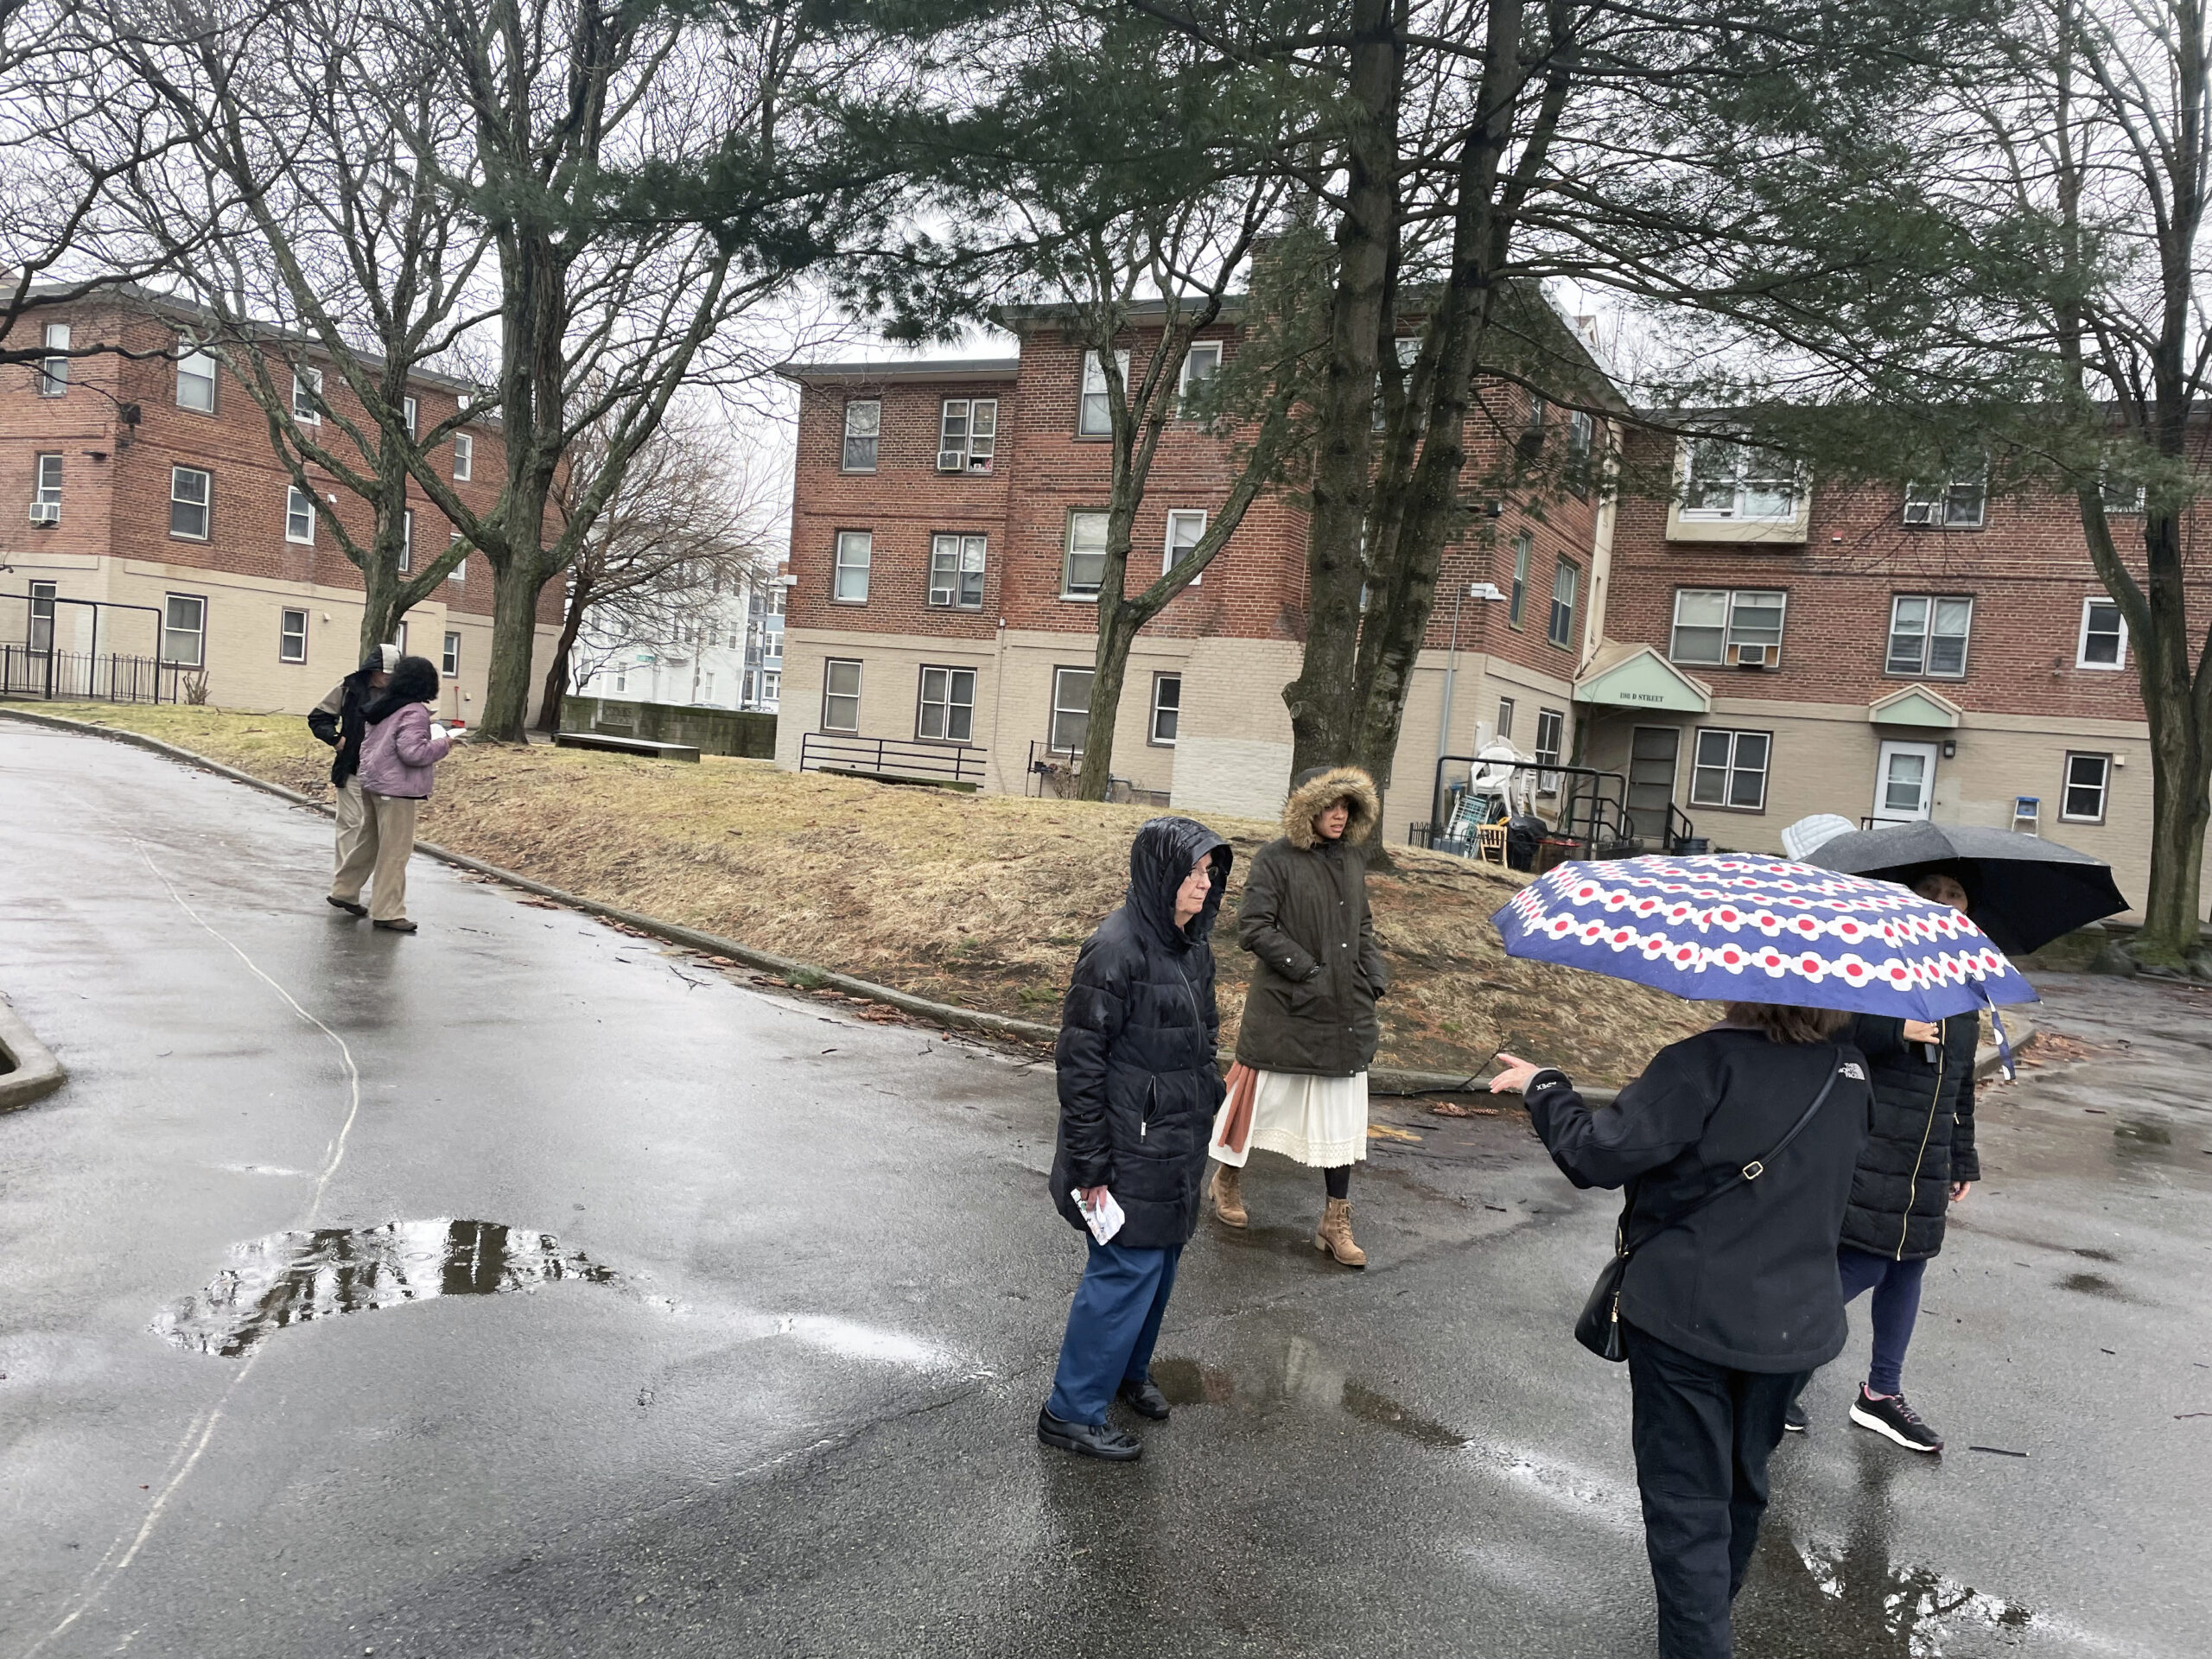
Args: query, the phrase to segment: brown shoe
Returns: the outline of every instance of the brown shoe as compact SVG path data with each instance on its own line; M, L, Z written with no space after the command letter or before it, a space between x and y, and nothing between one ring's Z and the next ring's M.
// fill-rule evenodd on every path
M1351 1224L1351 1207L1349 1200L1332 1198L1326 1200L1324 1216L1314 1239L1316 1249L1330 1255L1340 1264L1355 1268L1363 1268L1367 1262L1367 1255L1354 1243Z
M1224 1224L1238 1229L1247 1228L1249 1217L1241 1198L1241 1168L1217 1162L1211 1183L1211 1195L1215 1215Z

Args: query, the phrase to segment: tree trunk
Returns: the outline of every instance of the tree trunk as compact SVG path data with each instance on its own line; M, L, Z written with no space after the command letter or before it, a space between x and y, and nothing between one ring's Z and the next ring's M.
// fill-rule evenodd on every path
M1109 798L1116 725L1129 652L1143 619L1135 615L1135 607L1124 604L1115 607L1111 617L1102 617L1094 661L1094 679L1085 730L1084 754L1077 780L1077 799L1103 802Z
M2180 708L2155 709L2152 714L2153 792L2149 888L2143 904L2144 925L2129 953L2142 961L2174 968L2185 966L2189 953L2201 947L2201 877L2208 827L2212 825L2212 794L2208 794L2208 779L2212 777L2212 751L2208 751L2204 734L2185 701Z
M574 648L590 601L590 594L580 582L569 592L562 626L543 683L541 710L535 728L550 734L560 731L563 705L569 690Z
M538 572L537 560L512 560L494 572L493 628L486 700L478 739L517 743L524 743L538 597L548 577Z

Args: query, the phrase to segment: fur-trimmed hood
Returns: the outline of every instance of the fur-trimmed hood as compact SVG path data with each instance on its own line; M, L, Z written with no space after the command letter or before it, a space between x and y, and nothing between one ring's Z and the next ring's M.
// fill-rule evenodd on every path
M1363 842L1379 824L1379 798L1372 778L1361 769L1347 766L1311 768L1296 778L1282 810L1281 823L1287 839L1300 850L1312 849L1319 840L1313 825L1316 817L1338 799L1347 801L1351 810L1344 840L1348 845Z

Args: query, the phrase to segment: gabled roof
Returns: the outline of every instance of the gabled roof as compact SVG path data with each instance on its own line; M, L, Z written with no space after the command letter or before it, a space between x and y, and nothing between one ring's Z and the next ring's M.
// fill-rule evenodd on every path
M1643 709L1656 711L1703 714L1710 712L1713 691L1708 684L1680 671L1650 645L1607 640L1602 645L1573 691L1576 702Z
M1923 684L1913 683L1876 700L1868 707L1869 723L1950 729L1959 727L1963 710L1960 706Z

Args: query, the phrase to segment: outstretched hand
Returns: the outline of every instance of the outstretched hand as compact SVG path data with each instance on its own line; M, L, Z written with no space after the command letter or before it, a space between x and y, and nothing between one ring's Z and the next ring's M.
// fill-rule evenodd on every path
M1492 1094L1524 1092L1528 1083L1543 1067L1501 1051L1496 1057L1502 1064L1502 1070L1490 1081L1489 1089Z

